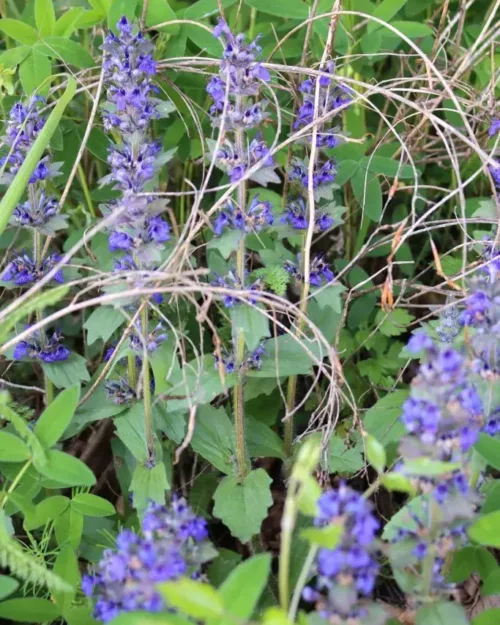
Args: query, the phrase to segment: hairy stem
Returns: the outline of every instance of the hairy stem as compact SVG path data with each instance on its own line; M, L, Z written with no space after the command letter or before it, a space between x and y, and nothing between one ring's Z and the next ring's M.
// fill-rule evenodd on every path
M150 381L150 375L149 362L147 356L147 350L145 347L144 351L142 368L143 386L144 420L145 418L145 429L148 452L150 459L154 459L154 436L152 422L152 407ZM141 320L143 340L147 342L148 330L148 310L146 305L141 312Z
M137 376L136 361L136 357L134 353L129 353L127 357L127 362L129 381L129 386L136 391L137 389Z
M96 214L95 210L88 185L86 179L85 173L80 162L77 168L78 176L85 198L91 217L95 218Z
M234 417L236 452L236 458L239 476L242 481L248 473L248 468L246 452L245 429L244 400L244 374L241 365L243 364L245 347L245 341L243 333L238 331L236 335L236 359L237 381L233 389L234 409ZM244 288L245 281L246 251L246 243L244 234L243 233L236 255L236 268L237 276L240 282L241 288ZM241 181L238 187L238 201L240 209L244 212L246 201L246 181ZM235 137L236 149L242 157L244 153L243 144L243 131L239 129L235 131ZM236 107L241 110L243 103L243 98L240 96L236 98Z

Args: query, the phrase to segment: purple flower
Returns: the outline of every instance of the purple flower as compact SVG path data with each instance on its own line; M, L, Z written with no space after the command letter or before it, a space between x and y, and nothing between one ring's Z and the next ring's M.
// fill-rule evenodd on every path
M142 331L139 325L137 326L135 331L130 334L130 345L132 350L138 353L142 352L144 348L144 343L145 341L147 352L152 353L158 349L159 345L167 339L168 335L164 328L163 324L160 322L150 331L146 337L142 337Z
M334 160L330 159L322 165L316 163L314 169L312 179L312 185L314 189L334 182L336 175L336 165ZM290 180L298 180L303 188L307 189L309 186L309 175L308 168L305 163L296 159L289 173Z
M136 391L129 385L127 380L121 379L119 382L109 381L105 384L105 388L108 398L114 403L118 405L125 405L136 399ZM111 354L115 349L111 348ZM118 543L118 536L117 538L117 545Z
M26 228L39 229L43 232L49 234L54 234L56 230L66 227L67 223L67 216L59 214L58 207L58 202L54 196L46 196L45 192L42 190L36 194L36 202L33 207L31 200L17 206L14 210L11 217L10 224Z
M71 353L62 343L63 337L59 330L55 330L49 338L43 341L40 338L39 333L35 333L33 337L26 341L20 341L16 346L13 353L14 360L20 360L27 358L44 362L48 364L64 361L68 359Z
M38 281L50 271L60 261L61 257L57 254L53 254L46 257L38 266L29 256L25 255L15 257L9 264L2 275L2 280L6 282L11 282L17 286L25 286ZM58 270L55 274L52 279L59 283L64 283L64 278L62 270Z
M284 214L281 219L281 222L290 224L294 229L303 230L307 229L309 224L307 213L308 213L306 204L303 198L299 196L293 200L288 204ZM320 211L315 216L314 227L315 231L326 231L334 224L334 220L327 214Z
M493 137L498 133L500 132L500 118L494 118L491 123L489 127L488 132L489 137Z

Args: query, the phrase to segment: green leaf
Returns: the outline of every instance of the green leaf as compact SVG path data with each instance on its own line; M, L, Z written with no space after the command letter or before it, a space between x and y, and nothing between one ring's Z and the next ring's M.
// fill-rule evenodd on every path
M83 531L83 525L84 519L83 515L73 509L70 505L67 510L61 515L56 518L54 525L57 542L61 546L68 544L75 550L77 549L80 543Z
M267 425L255 419L246 417L245 431L248 453L251 458L262 457L285 459L284 447L284 443L277 433Z
M460 468L460 462L450 462L434 461L426 457L422 457L420 458L410 459L404 461L404 473L408 475L423 476L430 476L443 475L454 471Z
M392 19L392 17L398 13L408 0L383 0L375 9L373 12L373 16L383 21L388 22ZM369 19L367 28L367 32L372 32L379 28L384 28L378 23Z
M250 472L240 484L235 477L224 477L214 495L215 506L213 512L214 516L221 519L235 537L243 542L247 542L254 535L259 532L262 522L266 516L268 508L272 505L272 498L270 489L271 479L263 469L257 469Z
M31 50L31 47L26 45L22 45L2 52L0 55L0 65L7 69L16 67L18 65L27 57Z
M57 20L54 28L53 35L61 37L69 37L74 32L81 17L84 13L83 9L79 7L74 7L65 11Z
M353 473L363 468L364 462L362 457L361 448L354 447L348 448L345 447L343 439L337 436L332 436L330 439L328 449L328 471L331 473Z
M86 359L79 354L72 352L69 358L65 362L49 363L42 363L42 369L57 388L68 388L80 383L89 381L90 377L86 367Z
M309 18L309 10L306 4L300 0L274 0L270 2L267 0L246 0L245 4L262 12L283 18L288 18L301 20Z
M164 22L171 21L178 19L176 14L170 6L168 0L150 0L147 6L146 21L146 26L153 27ZM171 26L164 26L154 29L163 32L169 33L172 35L177 35L180 29L180 24L175 24Z
M380 184L377 177L363 169L359 168L354 174L351 179L351 185L356 199L362 208L364 217L366 216L376 223L380 220L382 213L382 193Z
M70 486L92 486L95 482L95 476L88 466L75 457L60 451L54 450L48 452L47 457L47 462L43 467L35 466L42 475L63 485Z
M54 30L56 21L54 8L53 5L52 0L35 0L34 12L35 16L35 22L38 30L41 36L45 37L52 34Z
M470 538L480 544L493 547L500 547L500 534L499 530L500 524L500 510L483 516L470 526L468 530L468 534Z
M402 164L399 160L387 157L374 155L361 158L360 165L364 168L375 174L381 174L393 178L397 177L400 179L413 179L415 176L412 166L406 164Z
M16 579L9 577L5 575L0 575L0 600L4 599L15 591L19 587L19 583Z
M335 313L340 314L342 311L342 300L341 295L346 289L341 283L334 283L318 290L314 290L312 294L321 310L329 309Z
M155 466L151 468L142 464L137 465L132 478L130 489L134 494L134 506L139 510L143 510L146 508L148 501L152 500L162 504L165 500L165 491L170 488L165 466L163 462L157 462Z
M234 464L232 459L234 451L233 438L233 427L231 422L225 411L222 407L216 408L210 405L199 406L196 417L196 424L191 444L195 452L199 454L206 460L220 471L228 475L232 473Z
M122 16L126 16L131 21L133 21L135 15L135 11L139 0L114 0L109 7L107 14L108 27L116 33L116 26L119 20Z
M322 528L312 527L302 530L301 536L313 544L330 550L334 549L340 542L344 529L343 524L332 524Z
M32 530L44 526L49 522L55 519L61 515L66 511L70 504L69 498L61 495L54 495L43 500L36 505L33 517L33 519L26 519L24 525L27 530Z
M498 567L485 579L483 577L483 583L481 589L481 595L484 596L500 594L500 567L496 566Z
M146 462L148 458L146 437L144 421L144 404L141 402L135 404L128 410L114 419L117 436L122 440L125 445L138 461L142 462Z
M0 31L4 32L9 37L21 43L29 46L35 43L38 39L38 33L33 27L26 23L14 19L4 18L0 20Z
M73 386L59 393L54 401L46 408L37 422L34 431L35 435L45 449L50 449L62 436L74 414L80 398L80 386Z
M79 68L90 68L95 66L95 62L88 52L79 44L65 37L60 37L55 36L51 37L47 37L42 41L35 44L34 49L45 56L51 58L56 58L67 64L75 66Z
M224 259L228 259L233 252L237 249L243 235L243 231L236 229L232 230L228 230L219 237L214 237L207 243L207 249L214 249L218 250Z
M424 37L433 35L432 29L424 23L407 21L394 21L389 24L401 32L402 34L411 39ZM397 35L391 31L385 30L384 37L391 36L396 37Z
M416 625L470 625L470 624L463 607L459 604L448 601L443 601L423 606L418 610L416 618Z
M0 603L0 618L16 622L41 623L45 621L53 621L62 615L59 609L54 603L46 599L25 597L25 598L11 599Z
M500 440L486 434L481 433L479 439L475 446L475 449L484 460L494 469L500 470Z
M0 235L4 231L10 219L12 213L15 207L19 202L28 185L29 180L33 172L38 164L56 129L60 122L62 116L67 105L74 96L76 89L76 82L74 78L70 76L64 93L57 103L36 139L11 184L9 185L0 202ZM6 20L0 20L0 27L2 22ZM23 64L30 58L28 57Z
M112 621L112 625L192 625L192 621L184 618L177 614L166 613L136 612L131 612L127 613L122 613ZM92 625L91 623L85 622L83 623L75 623L75 625ZM70 621L68 625L74 625Z
M0 462L22 462L27 460L30 456L30 452L28 446L18 437L8 432L0 431Z
M47 57L39 52L33 47L31 52L24 61L20 65L19 75L25 94L32 95L36 92L45 97L48 93L49 86L47 80L51 75L51 62Z
M116 308L109 306L100 306L92 312L85 322L83 327L87 330L87 345L91 345L100 338L103 342L107 342L111 336L120 326L124 324L126 320L123 314Z
M462 583L474 573L479 574L483 581L490 575L498 569L498 565L493 554L488 551L485 547L479 546L466 546L458 550L454 554L447 580L453 583Z
M370 55L375 54L378 52L382 44L382 34L380 30L373 32L368 32L363 35L360 41L361 50L366 54Z
M0 343L5 341L12 328L21 320L25 317L30 315L37 310L42 310L48 306L52 306L60 301L69 292L69 288L66 284L48 290L41 293L36 293L34 297L29 298L10 313L5 320L0 323Z
M224 611L224 605L222 599L214 588L206 584L195 581L186 577L176 581L159 584L158 588L160 592L165 598L168 604L190 616L196 619L203 620L220 617Z
M381 483L389 490L401 492L405 492L413 494L415 493L415 489L408 478L396 472L388 472L381 476Z
M187 8L186 9L184 15L184 19L195 20L200 20L219 13L220 12L219 5L223 8L227 8L235 4L239 0L223 0L219 2L219 0L199 0Z
M251 370L247 373L249 377L266 377L278 378L293 375L306 374L310 373L314 362L308 351L320 359L326 357L326 348L315 342L308 342L304 346L292 336L287 333L276 338L272 338L265 342L265 346L268 356L262 360L262 366L260 370ZM308 352L303 348L307 348Z
M69 608L76 594L78 586L80 585L80 575L78 563L75 553L70 545L66 544L61 550L56 559L53 572L70 585L71 590L54 590L53 594L56 604L63 613Z
M232 571L219 588L219 594L223 601L227 612L231 613L233 618L227 620L223 620L219 625L233 623L235 618L243 621L249 620L252 616L269 577L271 565L271 558L270 554L260 554L251 558L240 564Z
M257 348L263 338L270 336L269 320L265 314L265 309L261 306L241 303L234 306L231 310L231 318L234 332L243 334L248 349L252 351Z
M382 334L389 337L401 335L407 331L407 327L415 318L415 317L402 308L398 308L392 311L388 312L379 309L375 321L376 325L380 324L379 329Z
M97 517L113 516L116 512L115 507L110 502L103 498L89 493L79 493L72 499L71 504L72 508L81 514L86 516Z
M367 411L363 421L366 431L377 439L382 445L386 446L391 442L399 440L406 430L405 429L399 418L402 410L402 406L408 395L408 391L398 390L387 394L379 400Z
M382 444L374 437L370 435L366 435L365 442L366 456L368 461L375 469L379 473L383 473L386 465L387 459L385 450Z
M492 608L479 613L472 621L472 625L497 625L500 621L500 608Z

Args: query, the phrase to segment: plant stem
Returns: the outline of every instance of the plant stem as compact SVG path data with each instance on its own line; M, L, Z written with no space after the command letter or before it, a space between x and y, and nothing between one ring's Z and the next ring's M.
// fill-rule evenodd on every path
M242 370L242 365L244 360L245 344L245 339L242 332L237 331L236 336L236 359L237 380L233 390L235 438L236 450L236 458L239 477L242 482L248 473L248 467L246 451L245 428L244 401L244 373ZM243 233L236 255L236 271L242 290L244 287L245 282L246 254L246 241ZM238 201L240 210L244 211L246 203L246 181L241 181L238 187ZM243 138L243 130L238 128L235 132L235 141L237 153L242 156L244 153ZM237 110L241 110L243 106L243 99L241 95L236 98L236 106Z
M149 459L154 459L154 438L152 422L152 404L151 399L150 376L149 361L147 357L147 349L146 352L143 356L143 398L144 408L145 430ZM141 312L141 316L142 332L144 341L147 341L148 331L148 311L147 306L144 306Z
M79 179L85 198L88 208L92 218L96 218L96 214L87 182L86 180L85 173L80 162L77 169Z
M42 250L41 235L39 231L35 229L34 231L33 246L33 255L37 268L40 267L42 260ZM47 406L54 400L54 390L52 382L44 370L43 375L44 375L45 401L45 405ZM32 206L36 206L36 192L34 185L30 185L28 194ZM46 343L46 337L45 332L42 328L39 333L40 339L40 343L43 347ZM35 313L37 322L41 322L43 318L43 314L41 309L36 309Z
M297 492L298 484L296 480L292 475L288 484L288 488L281 525L281 542L280 547L279 570L278 576L280 603L282 609L286 612L288 609L290 597L289 579L292 541L297 513Z
M310 547L299 576L293 594L288 615L288 620L292 623L294 622L304 586L305 586L309 574L319 548L317 545L312 544Z
M429 542L428 551L423 562L422 572L423 598L430 601L431 597L433 571L435 559L435 550L434 546L437 529L437 523L439 512L439 508L437 503L431 496L429 499Z
M18 485L24 475L31 465L32 461L30 458L24 465L18 473L11 484L9 488L3 497L0 505L0 509L4 508L7 502L9 497L14 491Z
M137 378L136 361L136 357L134 353L129 353L127 357L128 372L129 380L129 386L135 390L137 389Z

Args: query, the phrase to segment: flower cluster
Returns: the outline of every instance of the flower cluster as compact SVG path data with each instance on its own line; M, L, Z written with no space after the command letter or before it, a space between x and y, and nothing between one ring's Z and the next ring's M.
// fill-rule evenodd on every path
M224 210L219 213L214 222L214 231L217 236L221 235L225 228L241 230L245 232L258 232L266 225L272 225L274 221L271 204L270 202L260 200L257 193L253 198L249 206L246 211L242 210L236 206L232 200L228 201Z
M310 78L304 80L300 86L300 90L304 95L303 102L298 111L297 118L293 128L299 129L313 123L316 93L316 83L319 89L317 118L321 118L329 113L334 113L351 101L351 90L342 83L334 83L333 75L335 70L335 64L330 61L320 70L324 73L318 79ZM339 144L338 128L332 127L325 128L319 127L316 142L318 147L333 148Z
M26 254L14 258L7 266L2 275L2 280L11 283L16 286L25 286L35 283L52 270L62 258L57 254L52 254L39 263L37 263ZM63 271L59 270L53 275L53 280L59 283L64 283Z
M322 256L316 255L310 264L310 275L309 273L310 284L317 287L327 284L333 281L335 277L334 274L329 265ZM284 265L285 270L294 278L300 282L304 279L300 269L301 261L301 256L299 253L298 258L298 262L286 261Z
M234 290L243 290L245 289L237 276L232 272L230 272L224 276L217 276L216 278L211 284L215 287ZM222 296L222 302L226 308L230 308L245 300L242 296L233 295L232 293L224 293ZM250 292L260 292L264 289L262 281L259 279L249 286ZM256 298L251 295L246 300L253 306L256 302Z
M331 158L321 165L315 163L312 179L312 185L314 189L322 186L331 184L335 181L336 173L336 166L334 161ZM293 164L288 177L292 180L298 180L304 189L307 189L309 185L309 173L307 164L297 159Z
M105 390L108 398L114 403L118 405L124 405L136 399L136 393L125 378L122 378L118 381L110 381L105 384Z
M488 129L488 133L489 137L493 137L500 132L500 118L496 117L491 121L491 123Z
M263 342L254 350L244 357L241 366L240 364L240 369L260 370L262 366L262 357L268 355L265 349L265 343ZM219 368L222 365L226 374L230 374L236 372L236 359L234 353L226 350L222 350L220 355L216 352L213 353L215 363L215 368Z
M139 324L137 324L135 331L130 334L130 346L133 351L138 353L142 353L144 349L144 342L148 352L152 353L158 349L159 345L167 339L168 335L165 330L164 325L160 322L150 331L146 337L143 337Z
M500 253L492 242L486 241L483 256L487 263L483 270L476 275L471 282L471 294L466 298L465 307L460 320L463 325L473 328L470 342L476 358L475 368L484 375L500 373Z
M315 525L322 527L332 523L342 525L343 530L339 545L333 549L320 548L317 557L317 580L314 587L309 586L304 589L303 596L306 601L315 602L319 615L330 623L356 623L365 622L370 613L370 605L366 600L373 592L379 567L375 555L376 548L375 537L380 525L373 513L372 504L342 482L338 489L327 491L321 495L318 501L319 513L315 520Z
M148 138L151 121L159 117L158 108L157 89L153 82L156 71L156 63L152 56L153 44L126 19L122 17L117 24L118 35L109 32L102 47L104 54L104 78L107 89L107 101L104 107L103 118L105 130L119 132L120 142L109 147L108 160L111 172L101 180L102 184L111 184L122 193L121 198L104 207L104 211L116 215L109 237L109 247L112 252L123 251L133 255L135 262L143 267L158 259L158 250L162 249L162 244L170 239L170 227L161 215L165 206L151 197L136 195L148 190L148 186L153 180L159 167L163 163L160 144Z
M284 214L281 219L281 223L287 223L295 229L300 230L308 229L307 205L302 197L297 197L289 202ZM331 228L334 224L334 219L324 211L320 211L315 215L314 228L316 232L323 232Z
M450 300L440 314L439 319L439 324L436 328L437 335L440 341L444 343L452 343L458 335L460 331L460 311L457 305L448 305L453 302Z
M208 535L206 521L195 515L184 499L174 498L169 507L154 503L150 504L144 515L139 534L126 528L116 536L116 549L105 550L94 574L84 576L82 583L83 593L95 600L93 617L102 622L108 622L120 614L140 610L158 612L167 608L163 598L156 588L156 584L186 575L199 576L201 563L212 557L212 552L207 555Z
M59 330L55 330L50 337L45 338L41 338L39 333L35 333L33 337L28 340L18 342L14 350L13 357L16 360L21 360L25 358L36 360L46 363L52 363L65 361L69 358L70 352L62 343L63 336Z
M216 157L220 166L225 169L230 177L231 183L236 183L244 177L246 171L257 164L259 164L264 168L269 168L273 166L274 161L266 144L259 135L251 140L245 154L239 150L230 142L227 139L224 146L217 151Z

